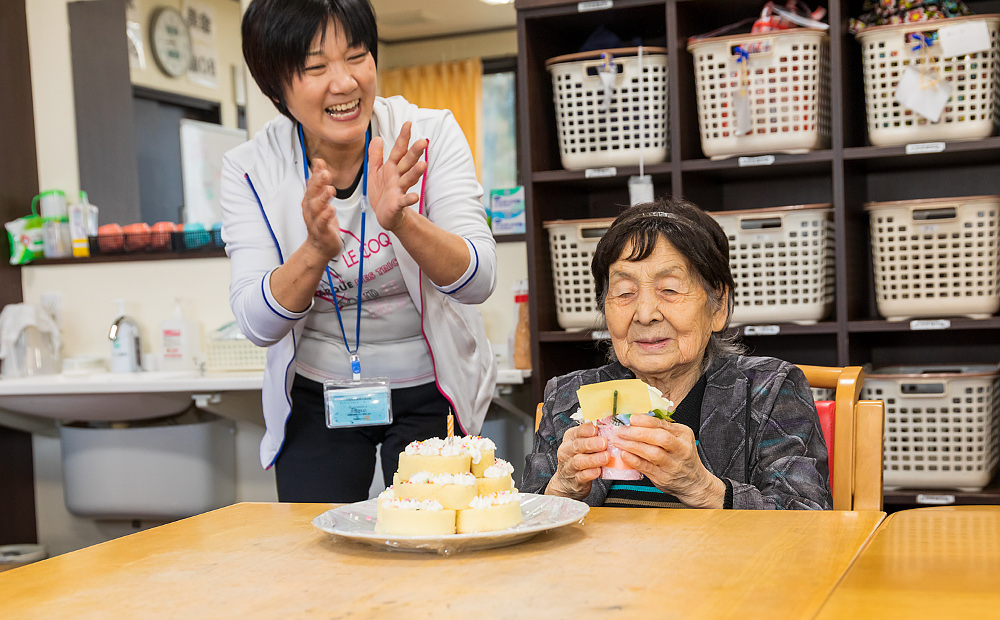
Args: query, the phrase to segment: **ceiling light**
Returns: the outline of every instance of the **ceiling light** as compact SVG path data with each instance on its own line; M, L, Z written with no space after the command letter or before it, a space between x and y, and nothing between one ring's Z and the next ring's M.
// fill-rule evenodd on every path
M480 0L486 4L495 5L511 4L514 0Z

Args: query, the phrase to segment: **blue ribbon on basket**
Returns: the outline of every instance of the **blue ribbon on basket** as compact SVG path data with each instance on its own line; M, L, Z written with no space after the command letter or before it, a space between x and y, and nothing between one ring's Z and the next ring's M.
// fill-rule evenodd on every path
M917 46L912 47L912 51L916 52L921 50L923 48L930 48L934 43L934 38L925 35L921 33L911 33L911 40L917 40Z
M742 46L736 46L734 50L738 55L737 60L736 58L737 63L748 61L749 57L749 51L745 50Z

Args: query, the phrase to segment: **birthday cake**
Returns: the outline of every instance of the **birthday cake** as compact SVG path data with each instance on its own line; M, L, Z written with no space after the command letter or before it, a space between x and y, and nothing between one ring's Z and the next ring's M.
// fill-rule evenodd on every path
M435 438L410 443L399 457L399 466L393 478L393 485L378 497L376 532L396 535L423 536L494 531L508 528L521 523L520 498L512 478L513 466L504 460L495 458L495 444L487 438L475 436Z

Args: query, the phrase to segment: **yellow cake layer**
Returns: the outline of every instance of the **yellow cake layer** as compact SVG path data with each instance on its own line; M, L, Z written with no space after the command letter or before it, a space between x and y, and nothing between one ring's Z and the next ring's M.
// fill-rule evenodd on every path
M515 526L522 521L520 504L517 500L509 503L482 509L468 509L457 511L457 533L471 533L503 530Z
M480 463L471 463L471 472L478 478L483 478L485 470L489 467L495 464L495 450L491 449L481 451Z
M381 507L381 514L376 523L375 532L394 535L411 536L432 536L454 534L456 530L456 510L422 510L404 509L386 505Z
M477 485L468 486L453 484L436 484L424 483L420 484L408 483L402 483L394 486L394 490L398 498L421 500L437 500L447 510L458 510L467 508L470 502L477 494Z
M467 455L446 456L434 455L408 455L404 452L399 455L397 474L400 480L408 480L410 476L417 472L424 471L434 474L439 473L466 473L471 471L471 456Z
M478 490L478 495L488 495L514 489L514 483L511 475L498 478L477 478Z

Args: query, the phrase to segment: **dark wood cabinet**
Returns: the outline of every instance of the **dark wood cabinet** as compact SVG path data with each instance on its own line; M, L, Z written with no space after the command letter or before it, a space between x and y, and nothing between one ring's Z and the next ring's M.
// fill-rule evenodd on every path
M769 165L745 167L737 157L716 161L705 158L701 151L693 58L687 50L688 38L758 14L763 0L622 0L586 2L547 0L517 0L518 20L519 164L525 184L533 364L532 395L541 402L545 382L553 376L604 362L601 330L565 331L558 326L548 234L542 223L555 219L614 218L628 202L627 178L638 173L638 167L618 167L613 177L590 178L586 171L565 171L560 164L551 78L544 63L552 57L577 52L589 35L602 25L627 42L641 38L644 44L668 47L668 116L670 148L666 162L645 166L658 194L670 193L687 198L710 212L829 202L835 213L835 305L830 317L813 325L781 324L777 334L743 336L752 353L779 357L795 363L823 365L883 365L945 363L997 364L1000 360L1000 315L985 319L951 318L947 329L913 329L909 321L889 322L877 314L866 202L1000 193L1000 137L948 143L941 153L907 154L905 147L874 147L867 140L861 47L848 30L848 19L862 13L862 0L823 2L830 27L831 148L796 155L776 153ZM1000 0L967 1L974 13L1000 13ZM996 481L974 500L1000 503ZM916 493L896 493L892 502L913 503Z

